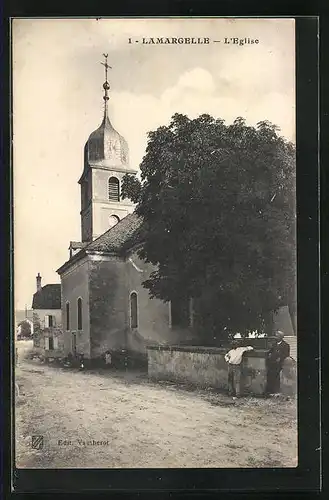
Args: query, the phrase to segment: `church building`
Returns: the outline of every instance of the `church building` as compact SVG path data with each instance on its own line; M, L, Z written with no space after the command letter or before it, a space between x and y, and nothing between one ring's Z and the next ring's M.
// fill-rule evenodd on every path
M138 170L129 164L129 149L126 140L114 129L108 114L109 86L107 75L107 59L104 64L106 69L104 88L104 115L100 127L91 134L84 147L84 162L82 174L79 180L81 191L81 242L71 242L69 248L69 259L57 271L61 279L64 354L81 355L88 359L96 359L104 356L107 351L114 352L123 350L134 353L145 354L147 344L176 343L181 340L188 341L191 335L192 314L181 315L172 310L170 304L157 299L150 299L148 290L142 287L142 282L148 278L154 267L140 260L136 254L140 243L140 220L134 212L134 205L130 200L121 198L121 184L123 176L127 173L136 175Z

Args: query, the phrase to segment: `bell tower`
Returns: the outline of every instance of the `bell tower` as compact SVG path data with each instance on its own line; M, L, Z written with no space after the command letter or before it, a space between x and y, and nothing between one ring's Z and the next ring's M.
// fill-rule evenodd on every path
M83 243L89 242L97 238L129 213L133 212L134 204L128 199L121 199L121 183L125 173L136 175L137 171L129 166L129 150L127 142L113 127L108 115L108 103L110 86L108 80L108 69L112 69L107 62L108 55L103 53L105 61L101 63L105 69L105 81L103 85L104 115L100 127L90 134L84 148L84 169L79 181L81 188L81 235Z

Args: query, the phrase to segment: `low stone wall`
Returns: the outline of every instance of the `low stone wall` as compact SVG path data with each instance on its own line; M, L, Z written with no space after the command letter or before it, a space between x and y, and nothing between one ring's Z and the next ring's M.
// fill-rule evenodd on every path
M33 347L32 355L39 356L45 358L62 358L64 357L64 353L62 349L50 350L45 350L44 347Z
M227 390L227 371L228 369L224 357L227 351L225 348L220 348L196 346L147 346L148 358L148 374L151 379L160 380L167 380L188 383L201 387L211 387L223 390ZM260 395L265 395L267 380L266 356L267 350L256 350L245 353L242 363L242 392L245 394Z
M43 354L46 359L51 358L63 358L64 356L64 351L59 349L55 349L57 350L43 350Z

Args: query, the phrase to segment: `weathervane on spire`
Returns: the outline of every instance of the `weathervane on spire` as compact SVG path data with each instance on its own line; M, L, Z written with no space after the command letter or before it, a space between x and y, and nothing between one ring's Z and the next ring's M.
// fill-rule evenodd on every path
M108 82L108 70L109 68L112 69L112 67L108 65L107 61L108 55L109 54L103 54L104 58L105 58L105 62L101 62L101 63L105 68L105 81L103 85L103 87L105 92L103 98L105 102L105 103L109 100L108 93L110 86Z

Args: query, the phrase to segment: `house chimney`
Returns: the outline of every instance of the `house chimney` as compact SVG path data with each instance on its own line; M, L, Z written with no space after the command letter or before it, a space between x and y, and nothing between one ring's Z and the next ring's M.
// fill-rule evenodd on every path
M39 272L36 278L36 281L37 291L40 291L41 289L41 282L42 276L41 278L40 274Z

